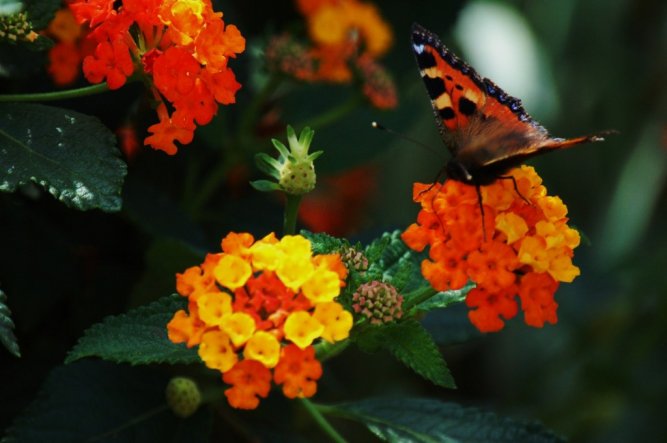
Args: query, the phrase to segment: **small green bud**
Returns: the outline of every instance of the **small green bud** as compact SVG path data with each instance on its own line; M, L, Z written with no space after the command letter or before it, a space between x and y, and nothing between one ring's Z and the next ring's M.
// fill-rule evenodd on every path
M403 297L399 294L396 288L390 284L378 281L372 281L359 286L353 296L353 307L354 311L369 319L371 324L376 325L393 322L401 318L403 313L402 310Z
M289 150L280 140L272 139L273 146L281 153L278 159L274 159L263 153L256 155L256 161L259 169L277 180L274 187L266 180L260 180L250 183L259 191L280 190L292 195L302 195L313 190L316 183L316 176L314 164L314 160L321 155L323 151L319 151L309 154L309 149L315 132L308 127L304 128L298 137L291 126L287 126L287 131Z
M167 403L173 412L179 417L186 418L194 414L201 404L201 394L194 380L184 377L174 377L168 382L166 389L166 399Z

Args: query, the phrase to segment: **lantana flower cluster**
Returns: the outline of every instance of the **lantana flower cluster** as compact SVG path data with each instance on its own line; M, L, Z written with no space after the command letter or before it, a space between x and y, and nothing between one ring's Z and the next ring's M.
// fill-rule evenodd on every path
M460 289L471 279L477 286L468 293L465 303L472 309L469 313L470 320L479 330L485 332L498 331L504 327L504 319L512 319L518 312L517 295L520 300L526 324L541 328L545 322L555 324L557 320L557 304L553 299L560 282L571 282L581 271L572 263L573 251L580 243L579 232L568 226L567 208L558 196L548 196L541 179L532 167L522 166L508 172L516 183L509 179L499 179L490 185L481 187L484 216L483 223L475 187L449 179L442 185L414 184L413 199L422 205L416 221L401 235L404 242L412 249L420 251L429 245L429 258L422 262L421 269L424 276L436 290Z
M312 46L303 44L288 34L277 36L269 41L265 54L269 69L280 72L301 81L318 82L349 83L356 79L361 85L361 90L371 104L380 109L391 109L397 106L397 94L393 80L377 60L387 52L393 41L392 29L382 18L378 9L374 4L353 0L296 0L297 9L304 15Z
M346 339L353 324L352 314L336 301L348 273L338 254L312 255L310 240L298 235L286 236L279 240L272 233L257 241L249 233L230 233L221 242L222 252L208 254L202 265L192 267L177 275L177 292L188 299L188 310L178 310L167 326L169 339L175 343L184 343L189 347L198 346L199 355L207 367L221 371L224 382L232 386L225 391L230 406L251 410L258 406L260 397L268 396L272 379L288 398L312 397L317 389L317 381L322 374L321 364L316 358L313 344L320 339L332 343Z
M206 125L217 112L218 105L235 103L235 93L241 87L228 65L228 60L245 50L245 40L236 26L224 24L221 12L214 12L210 0L77 0L69 5L78 23L87 23L91 30L88 37L97 43L94 52L83 60L84 75L92 83L106 82L111 90L122 87L130 75L139 69L146 76L157 104L158 123L148 127L150 134L143 143L172 155L178 152L174 140L186 145L191 142L196 125Z

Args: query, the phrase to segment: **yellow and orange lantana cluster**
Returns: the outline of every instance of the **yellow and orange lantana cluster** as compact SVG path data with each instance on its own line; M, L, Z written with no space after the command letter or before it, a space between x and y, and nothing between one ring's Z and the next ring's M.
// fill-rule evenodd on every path
M192 267L177 275L177 292L188 299L188 311L178 310L167 326L169 339L175 343L184 343L189 347L198 346L199 355L207 367L221 371L224 382L232 386L225 391L229 404L236 408L253 409L259 405L259 398L268 396L272 381L282 386L283 394L289 398L314 396L322 370L321 364L316 358L313 343L320 339L333 343L347 338L353 322L352 314L335 301L348 273L338 254L312 256L310 241L301 236L286 236L279 240L272 234L257 241L248 233L231 233L222 240L222 253L208 254L202 265Z
M516 182L518 193L512 180L501 179L488 186L481 187L484 216L483 224L475 187L448 179L443 185L415 184L413 193L415 201L423 205L415 223L408 227L401 237L410 248L420 251L429 246L429 258L422 261L422 273L436 290L460 289L471 279L477 286L467 294L466 303L471 309L469 319L482 332L498 331L504 327L504 319L511 319L518 313L517 294L520 300L526 324L541 328L545 322L557 323L557 304L553 299L560 282L570 282L581 272L572 263L573 249L580 244L579 232L568 226L567 209L559 197L548 196L541 179L532 167L522 166L509 172ZM481 229L486 226L486 235Z
M96 43L94 52L83 60L84 75L92 84L106 81L110 89L119 89L138 68L150 82L153 95L158 104L157 111L160 122L149 127L150 136L143 143L172 155L178 152L174 140L186 145L191 142L196 125L208 124L217 111L218 105L235 103L235 93L240 87L227 61L245 50L245 40L235 25L224 24L221 12L214 12L210 0L75 0L68 4L79 24L87 23L91 30L87 37Z

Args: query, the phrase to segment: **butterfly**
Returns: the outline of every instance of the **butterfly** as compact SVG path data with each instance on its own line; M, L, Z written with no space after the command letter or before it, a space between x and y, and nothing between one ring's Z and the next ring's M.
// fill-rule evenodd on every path
M529 158L549 152L574 146L582 143L604 141L603 136L610 132L567 139L551 137L547 130L526 113L520 100L510 96L489 79L481 77L475 70L452 53L439 39L436 35L415 23L412 28L412 49L429 96L441 136L452 155L444 169L447 178L476 186L482 212L481 197L479 186L490 184L500 178L513 179L503 175L510 169L522 163Z

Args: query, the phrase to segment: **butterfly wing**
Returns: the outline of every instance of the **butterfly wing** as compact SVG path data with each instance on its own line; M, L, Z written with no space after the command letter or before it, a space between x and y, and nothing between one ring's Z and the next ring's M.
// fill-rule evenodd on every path
M443 140L453 154L453 160L459 163L473 175L492 170L496 173L515 165L527 158L554 149L559 149L590 141L598 141L601 137L591 136L567 140L551 138L546 130L524 110L520 100L510 96L489 79L483 78L472 68L451 52L436 35L414 23L412 31L412 46L424 84L430 97L437 124Z

